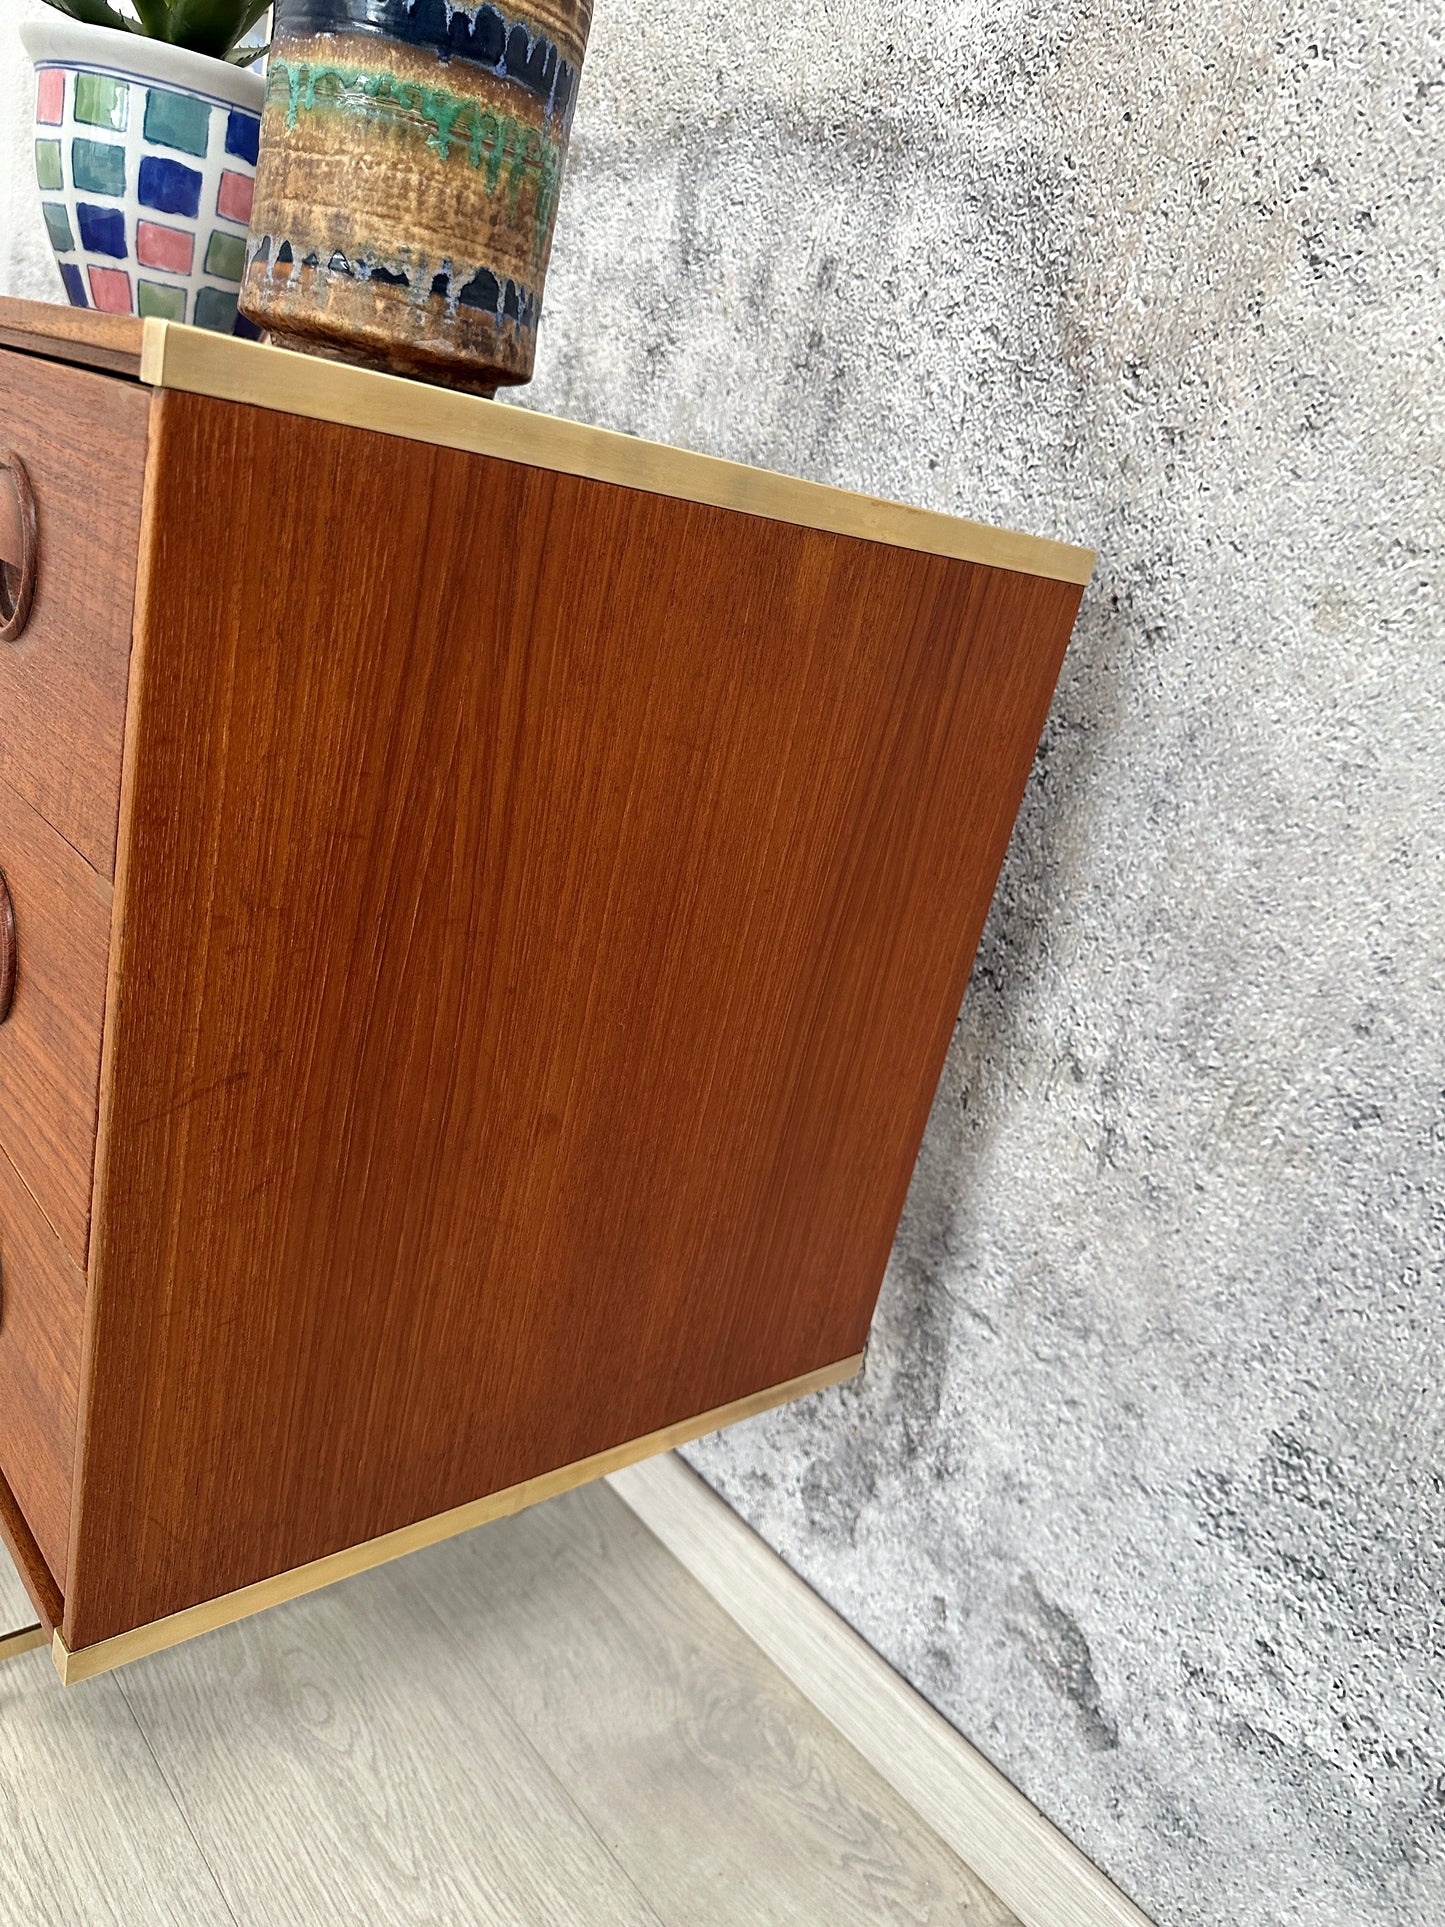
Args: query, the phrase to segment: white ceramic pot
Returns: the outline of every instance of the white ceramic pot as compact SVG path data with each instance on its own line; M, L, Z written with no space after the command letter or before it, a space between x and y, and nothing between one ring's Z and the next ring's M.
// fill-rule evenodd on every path
M186 322L226 332L255 333L237 314L264 92L263 77L210 57L118 30L82 24L56 14L52 19L22 22L20 34L37 73L35 169L51 240L71 305Z

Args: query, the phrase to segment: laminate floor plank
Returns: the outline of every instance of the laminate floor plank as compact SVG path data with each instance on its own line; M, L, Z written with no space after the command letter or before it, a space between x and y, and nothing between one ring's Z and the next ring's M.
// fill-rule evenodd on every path
M0 1926L153 1921L279 1927L425 1922L441 1927L732 1927L1019 1927L1004 1907L604 1485L596 1485L64 1693L43 1650L0 1668ZM0 1558L0 1610L8 1627L31 1618L19 1581Z
M0 1635L35 1624L36 1614L17 1572L1 1542L0 1545Z
M967 1923L967 1927L1018 1927L1014 1918L785 1677L609 1490L594 1485L407 1561L404 1577L449 1625L458 1648L474 1654L474 1675L501 1698L659 1913L670 1923L746 1927L775 1923Z
M65 1694L59 1688L48 1651L41 1649L0 1665L0 1922L19 1927L134 1927L136 1923L163 1923L170 1927L233 1927L233 1918L116 1682L96 1681L101 1691ZM0 1549L0 1620L5 1631L33 1622L34 1614L7 1556Z
M454 1639L436 1615L418 1609L401 1565L396 1564L133 1666L116 1677L167 1772L241 1927L330 1927L330 1923L454 1923L460 1927L663 1927L479 1676L486 1656Z

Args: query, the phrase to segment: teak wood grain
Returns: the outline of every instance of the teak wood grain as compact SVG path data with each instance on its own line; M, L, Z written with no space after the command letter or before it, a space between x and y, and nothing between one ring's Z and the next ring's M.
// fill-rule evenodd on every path
M431 1514L379 1537L352 1544L308 1564L288 1568L238 1591L220 1594L181 1611L71 1652L58 1634L51 1654L63 1684L73 1685L181 1645L205 1633L240 1622L458 1536L470 1536L479 1526L500 1520L712 1432L854 1377L864 1362L861 1354L685 1419L659 1430L622 1441L597 1455L550 1470L510 1487L500 1488L449 1511Z
M85 1285L83 1273L66 1254L10 1159L0 1149L0 1472L58 1594L66 1584ZM17 1543L13 1548L18 1563L33 1579L38 1562Z
M0 862L14 907L18 963L13 1009L0 1028L0 1148L9 1154L73 1258L83 1269L87 1258L104 1005L111 916L111 888L51 826L0 780Z
M30 356L0 353L0 445L14 449L25 464L36 497L40 551L38 586L27 629L15 643L0 644L0 777L25 799L104 877L113 875L134 587L151 396L138 385Z
M85 1413L64 1638L72 1651L861 1350L955 1015L1081 592L1080 587L203 396L157 395L120 842L83 1394Z
M73 361L89 367L134 378L139 375L145 322L136 317L104 314L92 309L74 309L56 304L0 297L0 347L40 355L54 361Z

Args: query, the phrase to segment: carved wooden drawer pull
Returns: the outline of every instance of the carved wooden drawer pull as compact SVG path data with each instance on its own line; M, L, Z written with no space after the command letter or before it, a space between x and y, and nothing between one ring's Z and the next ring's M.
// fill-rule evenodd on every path
M0 870L0 1025L7 1020L12 1010L17 974L18 952L16 924L12 899L4 873Z
M14 450L0 448L0 642L16 642L28 623L38 575L39 551L38 526L35 497L25 466Z

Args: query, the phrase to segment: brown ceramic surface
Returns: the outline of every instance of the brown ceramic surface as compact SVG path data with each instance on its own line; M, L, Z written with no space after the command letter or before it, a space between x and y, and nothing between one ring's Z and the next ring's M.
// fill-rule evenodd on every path
M271 57L242 310L287 345L482 392L529 379L573 105L590 19L590 0L529 0L525 16L485 5L472 14L390 4L392 0L296 0L278 10L278 34ZM344 31L293 31L329 20L345 21Z

